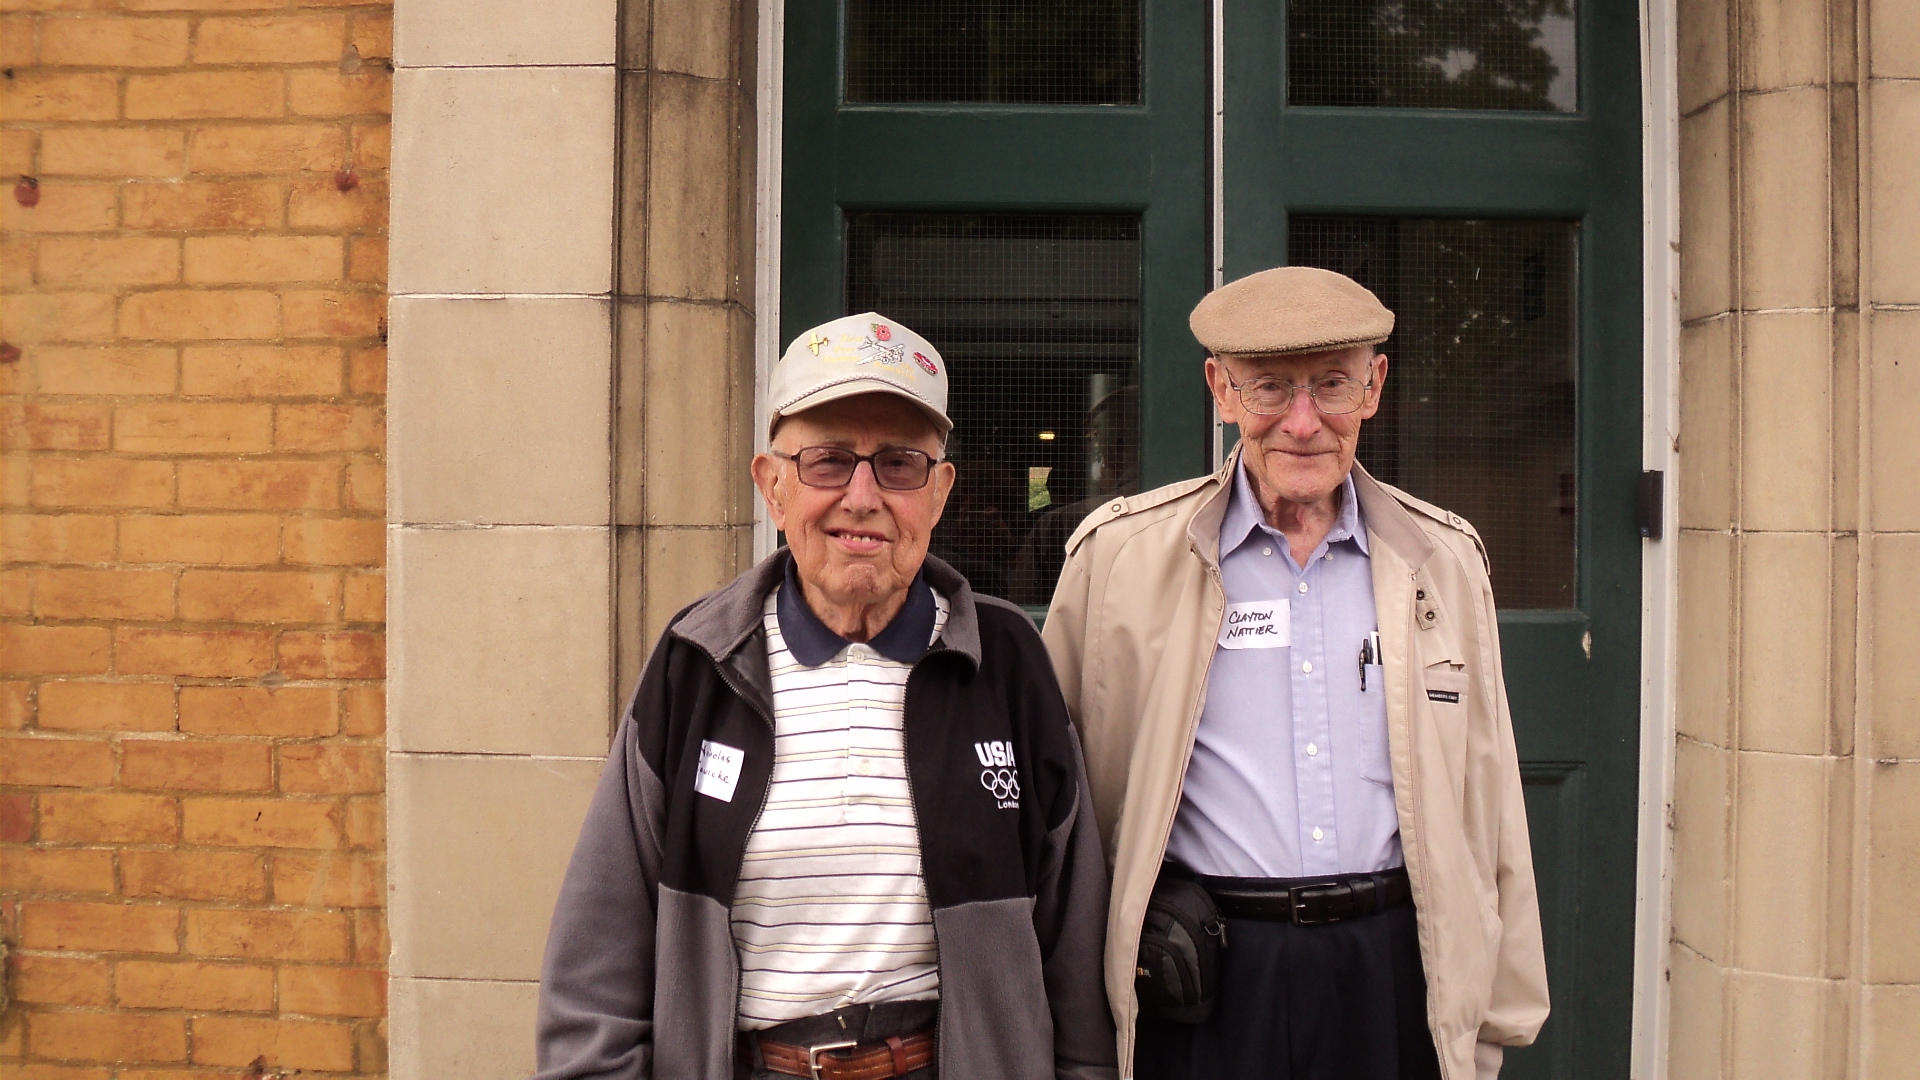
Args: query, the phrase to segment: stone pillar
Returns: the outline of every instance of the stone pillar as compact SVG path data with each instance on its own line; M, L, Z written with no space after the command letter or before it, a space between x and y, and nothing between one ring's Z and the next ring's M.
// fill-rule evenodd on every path
M1891 1077L1911 1068L1920 998L1879 984L1920 982L1920 923L1911 918L1920 809L1920 761L1913 721L1920 664L1888 643L1920 644L1910 625L1920 554L1910 534L1920 523L1914 414L1920 405L1920 317L1895 307L1920 302L1913 167L1920 142L1920 85L1891 77L1920 75L1920 6L1908 0L1682 0L1680 18L1682 335L1680 681L1675 765L1671 1077Z
M1872 0L1866 17L1863 114L1861 281L1864 354L1858 358L1863 398L1858 431L1848 433L1860 446L1862 652L1859 735L1865 754L1854 766L1860 827L1855 829L1857 910L1862 923L1853 941L1860 991L1863 1075L1881 1078L1911 1075L1920 1059L1920 918L1914 914L1920 891L1920 1Z
M612 466L613 292L617 22L613 0L406 0L396 12L396 101L390 290L389 731L392 1075L402 1079L517 1080L532 1071L536 982L553 899L606 749L614 698Z
M752 515L746 473L753 407L753 23L737 0L403 0L398 15L392 266L389 740L393 1076L515 1080L531 1071L538 970L554 898L622 702L666 619L690 599L730 578L750 555Z
M753 490L747 472L754 443L754 169L755 5L739 0L622 0L620 186L617 271L616 486L619 687L628 691L669 617L693 599L730 579L752 561Z

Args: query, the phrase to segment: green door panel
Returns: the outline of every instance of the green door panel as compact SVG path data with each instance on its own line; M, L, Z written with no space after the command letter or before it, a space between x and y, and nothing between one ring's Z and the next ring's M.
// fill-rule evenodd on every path
M1542 908L1554 1012L1535 1047L1510 1052L1502 1077L1626 1077L1630 1027L1638 773L1641 542L1633 521L1641 457L1641 123L1638 8L1632 0L1579 0L1577 112L1504 112L1445 109L1288 107L1286 0L1224 0L1224 153L1220 163L1225 250L1210 253L1209 4L1200 0L1142 0L1142 92L1137 105L846 104L842 88L844 2L788 5L785 24L780 327L783 341L847 311L846 214L870 211L1136 214L1140 220L1139 403L1141 487L1172 483L1210 468L1211 412L1186 316L1209 287L1215 253L1230 280L1289 261L1288 222L1295 215L1548 220L1577 226L1575 581L1568 607L1502 611L1499 624Z
M1330 214L1392 218L1528 218L1578 224L1576 586L1571 609L1501 612L1503 659L1526 795L1554 1009L1537 1045L1509 1053L1502 1077L1627 1077L1631 1018L1638 773L1641 543L1633 514L1641 460L1641 191L1638 9L1630 0L1581 0L1578 18L1579 111L1567 113L1405 108L1287 107L1286 0L1226 0L1225 275L1229 280L1288 261L1288 224L1292 215Z
M1141 214L1141 483L1151 488L1207 469L1209 407L1198 373L1202 355L1186 327L1187 314L1207 289L1207 4L1191 0L1147 0L1143 12L1143 101L1130 106L847 105L841 92L840 4L791 5L786 16L782 202L781 332L783 340L844 312L844 213L858 210L1127 211Z
M1443 214L1497 213L1536 216L1576 215L1587 208L1592 165L1585 121L1577 117L1469 114L1454 115L1432 110L1289 109L1284 139L1266 148L1293 179L1287 204L1297 209L1393 206Z
M1151 159L1133 148L1151 144L1154 117L1141 108L1044 109L884 110L870 106L842 111L837 121L837 141L843 145L885 147L884 155L841 155L835 162L834 190L843 203L875 204L903 199L917 209L956 206L1076 208L1147 207L1153 195Z

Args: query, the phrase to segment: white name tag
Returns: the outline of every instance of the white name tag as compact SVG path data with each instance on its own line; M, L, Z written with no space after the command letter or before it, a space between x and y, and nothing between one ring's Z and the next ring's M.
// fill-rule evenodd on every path
M735 791L744 757L744 750L715 742L703 740L697 768L695 791L723 802L730 802Z
M1278 599L1231 604L1227 606L1218 641L1220 647L1228 649L1262 649L1290 647L1290 600Z

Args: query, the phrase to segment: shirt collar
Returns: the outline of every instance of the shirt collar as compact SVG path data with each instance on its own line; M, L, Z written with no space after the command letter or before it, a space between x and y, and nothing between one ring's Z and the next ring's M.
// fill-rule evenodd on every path
M818 667L840 653L850 643L825 625L806 603L793 560L788 561L775 605L781 634L789 651L803 666ZM867 644L882 656L899 663L914 664L930 649L938 609L923 571L915 576L901 611Z
M1220 552L1223 557L1240 546L1256 528L1276 536L1281 535L1266 524L1264 513L1251 487L1243 454L1235 470L1232 492L1220 529ZM1324 543L1328 546L1351 539L1363 554L1370 554L1369 545L1351 470L1342 482L1341 503L1338 515Z

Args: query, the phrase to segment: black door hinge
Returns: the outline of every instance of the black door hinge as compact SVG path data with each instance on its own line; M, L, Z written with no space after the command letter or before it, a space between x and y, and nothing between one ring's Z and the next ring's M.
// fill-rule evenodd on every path
M1664 472L1659 470L1647 470L1642 472L1638 489L1637 522L1640 537L1659 541L1663 536L1664 498Z

